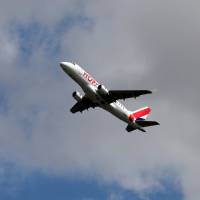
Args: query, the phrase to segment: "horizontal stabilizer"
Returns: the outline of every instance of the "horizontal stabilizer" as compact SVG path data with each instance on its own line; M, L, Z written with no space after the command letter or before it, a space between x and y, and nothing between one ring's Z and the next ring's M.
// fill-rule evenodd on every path
M150 121L140 120L136 120L135 123L131 124L129 124L126 128L127 131L130 132L135 130L139 130L143 132L147 132L143 129L143 127L147 127L152 126L159 125L159 123L155 121Z
M159 123L155 121L150 121L140 120L136 120L135 123L142 127L147 127L152 126L159 125Z
M130 132L138 129L139 130L143 132L146 132L142 127L136 124L130 124L132 125L128 125L126 128L127 131Z

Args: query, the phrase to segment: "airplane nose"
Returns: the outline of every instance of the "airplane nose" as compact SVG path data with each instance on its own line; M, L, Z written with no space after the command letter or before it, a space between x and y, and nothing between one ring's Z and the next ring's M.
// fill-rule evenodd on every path
M63 69L69 68L73 68L73 64L69 62L60 62L60 67Z
M64 62L60 62L60 67L63 69L65 66Z

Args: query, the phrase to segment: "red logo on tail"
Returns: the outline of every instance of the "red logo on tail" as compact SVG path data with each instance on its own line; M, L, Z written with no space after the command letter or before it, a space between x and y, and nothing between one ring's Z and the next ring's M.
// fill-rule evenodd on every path
M133 113L129 115L129 119L130 121L134 121L140 118L144 120L145 118L146 120L146 117L150 114L151 110L149 107L146 107L142 108L133 112Z

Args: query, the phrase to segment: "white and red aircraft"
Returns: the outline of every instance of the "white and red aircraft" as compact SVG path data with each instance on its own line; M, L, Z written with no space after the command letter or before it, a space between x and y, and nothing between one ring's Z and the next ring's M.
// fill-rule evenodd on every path
M151 110L149 107L144 107L135 111L130 111L125 108L118 100L123 99L134 97L135 98L141 95L153 93L148 90L108 90L105 86L100 84L88 73L79 66L79 65L68 62L61 62L60 65L63 70L76 82L78 83L85 93L83 97L79 92L75 91L72 95L77 102L70 110L72 113L81 112L91 107L93 108L100 107L109 112L121 120L128 124L126 130L129 132L137 129L141 131L145 132L144 127L159 125L159 123L155 121L146 121L146 119L149 114Z

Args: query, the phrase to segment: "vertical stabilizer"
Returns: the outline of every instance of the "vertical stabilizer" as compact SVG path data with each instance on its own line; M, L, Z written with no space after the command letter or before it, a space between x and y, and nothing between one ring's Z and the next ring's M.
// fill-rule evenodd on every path
M148 106L141 108L135 111L129 115L129 117L130 121L143 120L145 120L150 113L151 111L150 107L146 107Z

